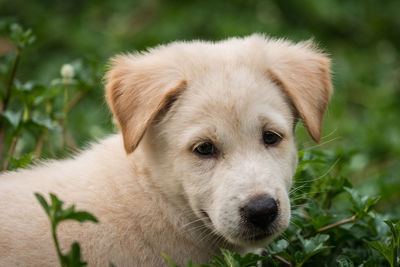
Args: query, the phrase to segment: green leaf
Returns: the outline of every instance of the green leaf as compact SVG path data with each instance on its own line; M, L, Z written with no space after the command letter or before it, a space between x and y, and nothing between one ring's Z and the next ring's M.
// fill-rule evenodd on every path
M223 255L223 259L217 256L213 256L213 260L212 258L211 263L213 266L220 267L244 267L257 266L257 262L258 262L266 258L265 256L261 256L256 254L249 253L242 257L240 254L231 252L225 249L221 249L221 254Z
M9 109L6 110L6 111L1 114L0 115L3 118L15 129L19 126L22 120L22 116L23 112L21 110L17 111L13 111Z
M271 254L277 254L285 250L289 245L289 244L286 240L282 239L278 241L276 241L268 245L268 253Z
M20 39L23 33L22 27L18 24L16 23L14 23L10 25L10 38L13 42L17 43Z
M238 261L235 258L233 253L227 250L223 249L221 249L221 252L224 258L225 264L225 266L234 267L240 267L240 265Z
M91 214L85 211L75 211L75 206L73 205L65 209L63 209L64 202L58 199L56 195L50 192L51 206L47 203L43 196L36 192L35 195L41 205L45 210L50 220L52 226L52 230L56 233L56 228L58 224L62 221L67 220L75 220L80 222L89 221L98 222L98 220ZM79 267L86 266L88 263L81 261L81 252L79 244L76 242L74 242L71 247L70 251L66 255L62 255L58 250L61 266L70 267ZM54 238L54 242L56 242L56 247L58 248L57 238Z
M299 236L299 239L302 245L303 249L302 251L296 251L295 256L295 260L298 265L301 266L311 257L315 255L328 249L332 248L332 246L325 246L324 243L325 242L329 239L329 235L321 234L319 234L314 237L307 239L305 239L301 236Z
M223 259L218 256L214 255L212 258L211 263L213 266L218 267L224 267L228 266L224 260L225 259Z
M82 267L87 265L87 263L81 260L81 252L79 244L76 242L74 242L71 246L71 248L69 252L65 255L64 254L63 259L65 262L67 267Z
M97 223L98 221L98 220L95 216L88 212L84 211L74 211L69 214L63 217L62 219L65 220L73 220L81 222L90 221Z
M353 189L348 187L344 187L344 190L348 192L350 196L350 200L353 206L353 208L354 212L358 213L362 211L363 209L363 204L364 204L362 200L360 194L359 196L358 192Z
M310 217L310 221L314 229L315 230L329 224L332 220L334 216L327 215L325 210L320 206L322 203L317 201L313 199L312 199L308 201L307 211L308 211Z
M304 250L307 254L313 253L318 250L325 247L324 246L323 243L327 241L329 239L329 235L323 234L319 234L314 237L307 239L302 239L301 242L303 246Z
M339 267L354 267L354 266L353 262L349 259L349 257L343 255L339 255L336 259L336 263L337 263Z
M326 215L322 214L315 217L311 216L310 219L311 222L315 230L329 224L332 221L333 217L333 216Z
M61 132L61 128L59 124L54 120L53 120L47 115L35 112L32 116L32 122L37 125L44 128L55 131L57 131Z
M11 157L9 158L10 164L9 170L15 170L19 168L24 168L28 166L34 159L35 157L35 153L33 152L29 153L28 153L23 156L19 158Z
M372 242L367 242L368 245L376 250L389 262L391 266L395 266L393 264L393 250L385 243L381 241L370 241Z
M377 204L380 199L380 196L376 196L374 197L368 197L366 203L365 202L364 212L367 213Z
M15 80L14 85L14 87L15 91L22 92L26 94L28 97L28 94L32 92L35 85L36 84L32 81L29 81L25 83L20 82L19 80Z
M63 207L64 202L58 199L58 198L55 194L51 193L50 192L51 205L52 209L56 212L57 212L61 211L62 205Z
M376 204L379 200L380 198L379 196L375 197L363 196L362 198L360 195L356 190L346 187L344 187L344 191L345 190L349 193L351 202L353 207L353 211L354 211L356 216L359 217L363 217L368 215L368 214L371 210Z
M96 217L89 213L85 211L75 211L75 207L76 206L72 205L71 206L65 209L61 210L58 214L58 219L61 221L68 220L72 220L80 222L91 221L97 223L98 221Z
M31 29L29 29L25 31L23 29L19 24L14 23L10 25L10 33L9 35L12 42L14 42L17 47L21 50L30 45L36 40L36 38L33 34Z
M395 246L399 246L400 232L400 221L396 223L396 224L389 220L385 220L384 222L388 225L392 234L393 239L393 243Z
M168 256L164 253L161 253L162 257L173 267L180 267L179 265L175 264L173 260Z
M257 266L257 263L262 260L266 258L265 256L257 255L258 254L249 253L242 257L239 254L235 253L234 256L234 258L238 261L240 266L244 267Z
M47 202L44 197L40 194L39 193L35 193L35 196L37 200L38 200L40 204L43 208L45 210L46 214L50 216L50 208Z
M29 81L24 83L22 83L18 80L17 79L14 83L14 88L13 92L18 99L29 107L31 107L34 103L38 104L42 104L38 101L43 98L43 96L47 94L47 90L46 87L33 81Z

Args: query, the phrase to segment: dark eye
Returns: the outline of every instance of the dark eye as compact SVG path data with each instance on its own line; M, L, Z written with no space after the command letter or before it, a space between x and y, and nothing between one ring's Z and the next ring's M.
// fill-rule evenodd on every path
M273 145L277 144L281 141L282 137L276 133L271 131L264 131L263 136L263 140L266 145Z
M214 146L211 142L205 142L200 144L196 147L195 147L194 151L198 154L202 156L211 156L215 154L216 150Z

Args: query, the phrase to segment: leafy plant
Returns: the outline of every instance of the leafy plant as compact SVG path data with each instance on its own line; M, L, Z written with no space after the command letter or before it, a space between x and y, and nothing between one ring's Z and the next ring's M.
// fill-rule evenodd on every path
M71 220L75 221L82 222L90 221L96 223L98 222L97 218L91 214L85 211L76 211L74 205L72 205L67 208L63 208L63 202L57 198L57 196L53 194L50 194L50 198L51 202L49 204L42 195L38 193L34 193L37 199L45 211L50 220L52 237L54 241L55 246L60 263L62 267L80 267L85 266L88 264L82 261L81 256L81 252L79 243L75 242L71 245L71 249L68 253L64 254L61 251L57 236L57 227L60 223L64 221Z
M396 224L391 221L385 219L385 223L389 226L392 237L390 239L390 244L387 244L387 242L381 241L373 241L367 242L369 246L380 252L380 253L389 263L391 267L395 267L399 266L400 262L399 258L398 257L399 248L400 232L400 221L396 223Z
M213 256L209 264L195 264L191 261L188 262L187 267L250 267L257 266L257 263L266 257L250 253L242 257L242 256L237 253L231 252L225 249L221 249L222 257L218 256ZM180 267L179 265L175 264L173 260L169 258L165 253L161 255L174 267Z
M10 52L4 59L5 64L0 64L0 86L2 81L6 91L0 90L0 167L2 164L2 170L11 170L26 166L33 161L38 161L44 151L53 157L62 156L69 150L77 150L77 146L68 128L68 115L71 111L95 85L96 81L100 81L100 74L94 67L86 66L79 60L60 66L60 77L53 78L49 84L43 84L36 81L19 81L17 72L23 52L33 44L36 38L30 29L25 30L20 25L6 21L0 21L0 29L14 45L15 50Z

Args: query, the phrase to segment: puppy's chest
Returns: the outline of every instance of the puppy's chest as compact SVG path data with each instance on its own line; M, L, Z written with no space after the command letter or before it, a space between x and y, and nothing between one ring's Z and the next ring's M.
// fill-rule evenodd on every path
M126 242L118 244L119 249L114 250L112 258L114 258L113 262L118 266L170 266L161 254L166 255L179 265L186 265L189 259L196 263L206 263L210 260L211 256L218 253L218 251L210 249L210 246L206 247L199 246L196 242L187 239L182 234L170 228L166 227L162 230L158 229L148 232L139 231L134 235L130 236Z
M168 210L174 214L178 213L171 211L154 198L148 198L143 195L136 195L136 200L140 200L140 208L133 208L139 204L135 203L127 216L128 211L121 212L117 212L114 208L113 215L107 213L107 220L103 220L103 227L104 232L109 231L109 236L113 238L110 242L112 249L102 252L110 255L110 260L117 266L170 266L166 260L162 257L162 252L178 264L185 265L190 259L197 263L204 263L208 262L212 255L218 253L218 249L212 249L210 243L204 241L200 243L202 236L192 236L181 227L175 226L174 221L164 213Z

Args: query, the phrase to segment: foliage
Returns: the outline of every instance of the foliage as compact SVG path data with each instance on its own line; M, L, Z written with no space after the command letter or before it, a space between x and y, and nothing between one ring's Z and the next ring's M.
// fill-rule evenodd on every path
M233 253L225 249L221 249L221 253L223 257L217 256L214 255L209 264L194 264L190 259L186 267L248 267L257 266L257 263L266 257L250 253L242 257L242 256L237 253ZM181 267L174 263L172 259L170 259L166 254L161 255L174 267Z
M50 83L45 85L35 81L21 81L16 79L17 71L22 54L34 41L35 37L30 29L26 30L14 23L8 24L4 22L2 24L9 38L14 44L16 48L15 54L6 59L0 70L0 75L4 76L6 91L0 93L0 164L3 163L3 170L13 169L26 166L32 161L37 161L44 151L52 156L62 156L66 149L77 150L77 146L67 127L68 115L77 103L94 87L94 82L99 79L99 74L92 66L84 66L79 60L62 66L60 71L61 77L54 78ZM3 154L8 155L4 160ZM16 156L17 152L22 156ZM19 147L20 153L16 151Z
M137 0L131 1L116 0L82 1L0 1L0 166L2 170L12 170L26 166L43 158L63 157L80 148L88 141L108 134L113 127L102 97L101 80L107 59L117 53L140 49L178 39L220 39L229 36L240 36L262 31L274 37L285 37L296 41L313 38L332 56L335 93L324 122L326 134L317 148L309 143L304 130L299 126L300 162L291 192L292 208L292 220L289 229L265 249L264 266L292 265L343 266L398 266L400 202L400 156L400 80L399 75L400 63L399 0L389 0L382 3L373 0L363 1L274 0L226 1ZM240 263L243 257L222 251L219 257L221 264ZM22 28L17 22L30 26L33 30ZM75 256L80 254L75 245Z
M65 254L62 253L59 244L56 230L58 225L63 221L72 220L80 222L90 221L96 223L98 222L97 218L91 214L85 211L76 211L74 205L67 208L63 208L63 202L58 199L56 195L50 194L51 203L48 203L42 195L38 193L34 193L37 199L45 211L45 212L49 218L51 225L51 231L54 242L59 260L62 267L82 267L87 265L87 263L82 261L81 254L80 245L76 242L73 243L69 252Z
M400 225L400 221L398 221L395 225L392 221L386 220L385 222L389 227L392 235L391 242L389 245L385 242L381 241L374 241L368 242L368 245L373 248L380 252L390 264L391 267L395 266L399 266L400 261L399 261L398 257L399 247Z

